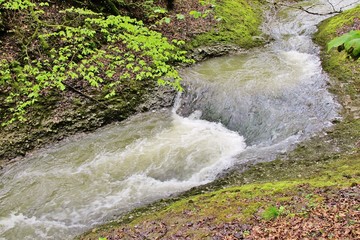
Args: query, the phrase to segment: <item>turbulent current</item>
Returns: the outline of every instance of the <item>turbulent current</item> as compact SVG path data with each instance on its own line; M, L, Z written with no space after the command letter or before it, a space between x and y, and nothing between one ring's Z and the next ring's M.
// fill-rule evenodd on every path
M311 42L311 36L316 30L316 24L324 18L291 9L270 12L262 29L275 40L263 48L206 61L181 72L187 88L174 108L137 115L121 123L113 124L88 135L70 138L52 147L33 154L22 161L4 169L0 176L0 239L68 239L103 222L134 208L211 181L225 170L249 161L267 161L292 148L295 144L330 125L332 120L337 117L338 105L327 90L327 76L323 73L318 55L319 49ZM313 9L320 12L331 10L327 1Z

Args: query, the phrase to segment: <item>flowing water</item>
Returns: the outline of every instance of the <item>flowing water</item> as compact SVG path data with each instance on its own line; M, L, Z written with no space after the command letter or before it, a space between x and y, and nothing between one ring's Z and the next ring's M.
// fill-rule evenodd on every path
M227 169L248 161L260 161L271 160L278 154L292 148L294 144L328 126L337 115L338 106L326 89L327 77L322 72L318 55L319 49L311 41L311 34L316 30L315 25L323 18L288 9L281 11L274 18L274 13L269 13L268 20L264 26L264 31L273 37L274 41L266 47L234 55L210 60L183 71L183 76L189 87L172 110L165 110L137 115L124 122L111 125L84 136L70 138L53 147L35 153L24 160L5 169L0 175L0 239L67 239L133 208L214 180L218 174ZM319 5L317 11L325 11L329 6Z

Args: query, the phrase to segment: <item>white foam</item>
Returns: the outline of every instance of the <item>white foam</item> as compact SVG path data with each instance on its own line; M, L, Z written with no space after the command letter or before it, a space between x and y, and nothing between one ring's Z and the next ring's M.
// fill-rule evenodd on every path
M11 212L9 216L0 218L0 232L4 239L34 239L34 237L41 239L53 239L54 229L58 232L66 232L70 229L77 228L84 228L84 225L74 224L70 227L62 222L56 221L52 221L45 218L32 216L28 216L23 213ZM14 229L21 229L23 231L7 232Z
M201 113L195 113L192 118L184 118L172 113L167 120L168 124L156 126L164 122L151 120L148 115L145 116L148 121L141 123L129 121L121 126L116 126L100 136L108 141L100 142L92 135L79 141L63 145L58 151L54 150L48 154L40 154L38 159L34 156L33 162L29 161L26 167L15 168L5 174L3 179L5 188L0 191L2 198L1 207L8 212L3 212L3 217L0 221L0 236L18 236L32 238L41 236L42 239L66 239L79 230L98 224L107 219L112 218L114 212L118 214L132 208L211 181L219 172L232 165L233 157L245 149L244 139L238 133L230 131L218 123L212 123L199 119ZM120 129L132 129L134 135L138 131L143 132L143 136L139 138L131 138L128 144L115 146L124 134L130 134ZM43 165L38 163L39 158L47 163ZM117 138L113 136L116 131L120 133ZM86 158L83 157L82 151L86 151ZM152 118L157 119L156 112ZM146 132L150 128L156 130ZM109 133L113 138L108 139ZM97 142L96 147L92 142Z

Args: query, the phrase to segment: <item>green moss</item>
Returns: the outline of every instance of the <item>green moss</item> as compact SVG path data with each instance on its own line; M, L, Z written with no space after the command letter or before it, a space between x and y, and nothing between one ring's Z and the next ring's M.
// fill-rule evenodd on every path
M219 1L219 2L215 9L217 18L221 19L217 27L212 31L197 36L190 44L191 47L196 47L202 45L209 45L217 43L234 44L247 48L256 46L262 43L258 40L254 40L254 37L261 34L259 28L262 22L262 13L259 1L235 0L236 1L228 0Z
M323 66L324 70L328 72L331 77L335 78L340 81L332 87L332 91L344 98L348 95L352 101L358 101L355 103L359 104L358 93L360 90L360 74L359 61L354 61L346 58L346 54L344 52L340 53L334 49L331 51L322 53ZM314 39L319 44L326 48L327 43L331 41L335 37L339 36L343 29L353 26L354 20L360 18L360 5L334 17L324 21L319 27L319 30ZM343 102L348 100L342 99Z
M322 45L326 45L328 41L336 36L337 36L337 32L342 28L345 26L348 26L353 24L355 18L359 18L360 16L360 5L354 8L343 12L343 13L333 17L326 20L319 26L319 30L317 34L315 39Z

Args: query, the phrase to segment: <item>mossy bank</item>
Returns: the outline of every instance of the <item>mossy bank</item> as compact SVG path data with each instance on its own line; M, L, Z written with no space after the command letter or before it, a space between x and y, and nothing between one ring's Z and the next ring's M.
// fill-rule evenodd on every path
M131 239L142 237L152 239L160 238L170 239L270 239L277 237L320 239L319 238L332 238L355 239L360 237L358 229L360 222L359 215L360 205L359 198L360 170L360 139L359 98L360 86L359 61L348 60L345 55L336 51L326 52L326 45L331 39L345 31L359 27L360 6L322 22L314 39L322 48L321 56L323 67L329 74L331 81L331 90L337 97L343 107L342 120L334 123L333 127L325 132L302 143L294 150L280 157L275 161L243 167L242 171L234 170L223 177L208 185L193 189L175 198L160 201L144 208L134 210L118 220L93 230L79 237L79 239L98 239L99 237ZM322 216L322 220L316 216Z
M360 74L359 61L349 60L344 52L337 52L335 49L330 52L326 52L326 43L330 41L331 39L351 30L360 29L360 5L340 15L334 17L323 22L319 28L319 31L315 38L316 42L324 47L324 50L321 55L324 69L334 80L332 82L333 84L331 90L339 96L340 101L344 107L344 114L345 118L357 119L360 118L360 99L359 95L360 89L360 79L359 72Z
M259 1L254 1L239 0L235 1L221 1L215 8L216 17L220 24L214 29L206 33L197 36L189 43L189 47L192 48L206 45L223 44L233 44L244 48L248 48L261 45L262 43L260 35L261 35L260 26L262 22L262 12L264 5Z

